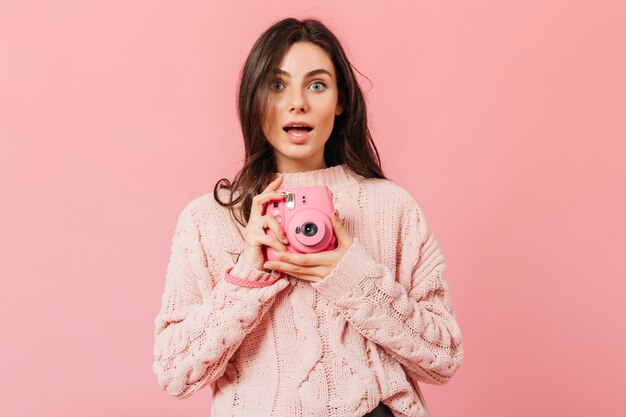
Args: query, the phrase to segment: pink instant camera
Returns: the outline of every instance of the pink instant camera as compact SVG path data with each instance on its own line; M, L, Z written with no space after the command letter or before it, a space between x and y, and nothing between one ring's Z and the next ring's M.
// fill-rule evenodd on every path
M322 251L335 249L338 245L331 219L334 210L332 190L325 186L310 186L306 187L284 188L276 191L285 193L285 198L280 200L269 200L264 214L271 213L282 227L289 242L286 246L289 252L298 253L314 253ZM263 250L266 260L277 260L276 252L274 248L264 245ZM271 229L266 229L266 234L276 237Z

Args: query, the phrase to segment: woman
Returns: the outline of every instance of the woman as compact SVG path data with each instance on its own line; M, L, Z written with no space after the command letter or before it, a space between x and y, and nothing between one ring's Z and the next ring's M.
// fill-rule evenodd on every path
M178 398L185 398L207 385L212 389L212 416L429 416L418 382L444 385L463 362L463 345L444 274L445 260L421 210L411 195L383 175L378 154L367 126L365 101L345 54L336 37L320 21L288 19L273 24L255 43L242 71L238 107L245 145L245 163L232 184L226 179L219 180L212 192L192 200L180 213L173 238L161 308L155 320L154 371L163 390ZM275 217L263 213L268 201L285 198L278 189L322 185L331 189L336 210L331 220L338 243L337 249L305 254L288 252L285 232ZM282 258L268 263L261 251L264 245L277 250Z

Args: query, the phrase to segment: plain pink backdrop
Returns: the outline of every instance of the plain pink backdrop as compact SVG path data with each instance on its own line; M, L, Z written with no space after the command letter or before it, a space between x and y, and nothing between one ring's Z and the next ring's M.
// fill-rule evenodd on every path
M387 176L415 195L446 255L451 296L464 337L465 361L447 386L421 385L434 417L619 415L624 411L625 338L626 178L626 2L565 0L405 2L303 2L115 1L100 2L3 0L0 6L0 175L2 195L2 324L1 416L210 416L209 387L180 402L160 390L152 370L153 319L159 309L176 215L191 199L211 191L218 178L232 176L242 164L243 148L235 107L236 82L246 56L260 32L283 17L318 17L338 35L355 67L367 100L371 127Z

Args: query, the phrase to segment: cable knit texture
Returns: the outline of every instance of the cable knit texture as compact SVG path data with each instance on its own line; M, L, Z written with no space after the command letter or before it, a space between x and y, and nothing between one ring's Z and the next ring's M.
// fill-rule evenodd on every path
M282 187L326 185L334 192L334 204L354 242L325 280L314 283L285 274L271 285L256 287L238 285L225 279L226 271L239 278L256 281L272 281L275 276L247 265L236 255L243 250L242 227L231 219L227 209L217 204L212 192L199 196L185 206L179 215L173 237L161 307L155 319L153 370L161 387L170 395L182 399L207 386L211 387L213 417L294 417L298 416L361 417L383 401L397 417L430 416L418 383L445 384L459 368L463 358L462 336L454 314L445 274L444 258L434 236L428 228L423 212L409 192L389 180L362 178L345 164L301 173L278 173L284 177Z

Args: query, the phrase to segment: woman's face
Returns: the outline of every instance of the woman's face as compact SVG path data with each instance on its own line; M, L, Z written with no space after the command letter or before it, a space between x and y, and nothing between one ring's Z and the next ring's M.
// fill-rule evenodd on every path
M274 149L277 168L278 172L296 172L312 170L326 167L324 159L324 147L333 129L335 117L344 110L338 103L338 94L335 70L330 58L322 48L310 42L296 42L288 49L279 67L270 79L269 92L269 106L263 132ZM292 122L303 122L314 128L308 132L301 129L290 129L286 131L283 127Z

